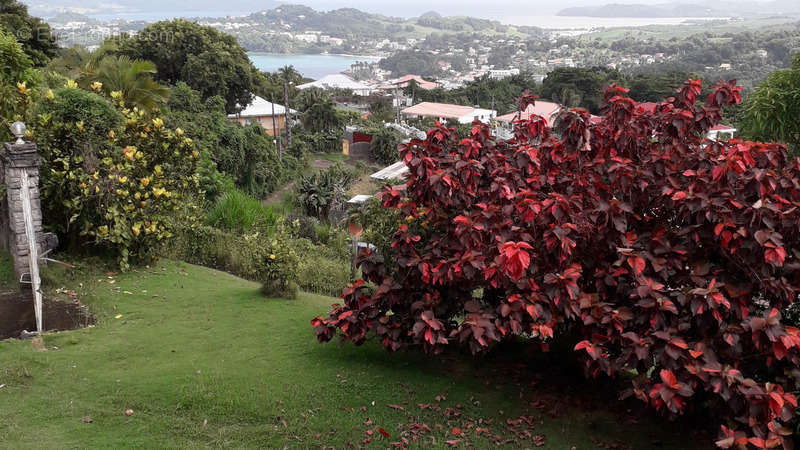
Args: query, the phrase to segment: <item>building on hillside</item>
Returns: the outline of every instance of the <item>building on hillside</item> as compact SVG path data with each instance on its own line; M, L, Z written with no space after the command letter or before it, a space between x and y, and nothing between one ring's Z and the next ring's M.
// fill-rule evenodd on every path
M402 114L409 118L413 118L428 117L436 119L443 123L450 120L454 120L461 124L469 124L476 120L485 123L491 122L496 116L496 111L487 109L458 105L427 102L424 102L402 110Z
M563 107L559 104L551 102L537 100L534 105L529 105L523 112L514 112L497 117L497 121L505 128L513 128L513 122L516 120L527 120L533 115L537 115L543 117L547 123L548 126L552 126L556 117Z
M228 120L245 125L256 123L262 126L268 134L273 135L275 130L279 133L286 128L286 108L282 105L278 104L274 104L260 97L255 96L252 102L238 113L228 115ZM296 111L290 109L290 114L296 114Z
M439 87L439 83L428 81L417 75L405 75L405 76L389 81L385 84L378 87L378 89L385 90L403 89L409 86L409 85L412 80L416 82L418 87L425 90L431 90Z
M355 95L364 96L369 96L372 92L372 88L362 83L358 82L347 76L342 74L330 74L332 75L327 75L320 79L315 81L297 86L298 89L305 89L313 87L324 89L340 89L351 90Z
M520 74L520 70L516 68L512 69L495 69L489 70L488 75L491 79L499 80Z

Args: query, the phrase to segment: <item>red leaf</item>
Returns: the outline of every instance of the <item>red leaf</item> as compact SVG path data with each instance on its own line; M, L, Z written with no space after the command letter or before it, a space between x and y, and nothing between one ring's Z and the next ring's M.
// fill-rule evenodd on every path
M384 437L389 438L390 436L390 435L386 430L382 428L378 428L378 432L384 436Z

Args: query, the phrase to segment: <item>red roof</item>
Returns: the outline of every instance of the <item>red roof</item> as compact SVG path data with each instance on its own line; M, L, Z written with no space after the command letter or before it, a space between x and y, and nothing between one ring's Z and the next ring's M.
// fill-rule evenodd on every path
M416 81L417 85L421 88L425 90L430 90L434 89L438 87L437 83L425 80L421 77L416 75L406 75L404 76L392 81L385 85L379 86L379 89L387 89L404 88L408 86L411 80Z
M542 117L547 121L548 126L552 126L552 122L562 107L559 104L555 103L537 100L534 105L530 105L521 113L516 112L497 117L497 121L512 122L517 119L524 120L528 120L533 115L537 115Z

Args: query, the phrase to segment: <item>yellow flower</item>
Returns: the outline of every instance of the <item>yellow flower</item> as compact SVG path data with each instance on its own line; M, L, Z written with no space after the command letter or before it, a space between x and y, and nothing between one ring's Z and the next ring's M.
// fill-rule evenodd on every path
M80 121L76 123L76 125L77 129L82 132L84 131L84 125L83 121Z
M100 189L99 190L99 186L96 185L95 188L95 193L99 193Z
M54 100L54 94L52 90L50 88L46 94L46 99L49 100Z
M73 80L68 80L66 83L65 87L69 88L73 88L73 89L78 87L77 83Z
M96 81L91 84L92 91L93 89L95 92L99 92L102 88L103 84L100 82Z
M127 181L127 177L126 176L122 176L119 178L119 182L121 183L125 183Z
M156 165L154 168L155 174L157 175L161 175L162 171L162 169L160 165Z
M114 91L110 93L111 98L115 100L120 100L122 97L122 92L120 91Z
M114 130L110 130L108 134L108 135L110 139L114 139L115 135L115 131Z
M134 197L137 201L138 200L141 198L141 194L138 192L137 191L134 195Z
M27 82L18 82L17 85L17 87L19 91L22 95L27 95L30 90L27 88L26 83Z
M149 185L150 181L149 177L148 177L140 179L140 183L141 183L143 187L147 187Z
M175 131L176 136L180 137L183 136L184 132L181 128L176 128Z
M137 223L131 227L132 231L134 234L134 235L138 236L140 233L141 224Z
M276 255L274 254L270 254L269 256L271 260L274 260L276 257Z
M156 198L160 197L162 195L166 192L166 190L162 188L155 188L154 187L153 192Z
M158 129L158 128L162 128L164 125L164 123L162 119L160 118L156 118L152 120L154 127Z
M199 152L195 150L192 153L193 158L197 159L199 156Z
M127 160L132 161L134 158L136 151L136 147L130 146L126 146L123 150L124 155Z

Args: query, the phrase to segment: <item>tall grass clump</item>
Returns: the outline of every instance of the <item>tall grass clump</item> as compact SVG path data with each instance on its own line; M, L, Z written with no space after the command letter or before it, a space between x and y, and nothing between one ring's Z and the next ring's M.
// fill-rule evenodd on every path
M261 204L258 200L236 189L226 192L217 200L208 212L206 219L206 224L219 229L232 232L248 233L258 231L272 233L279 216L272 208Z

